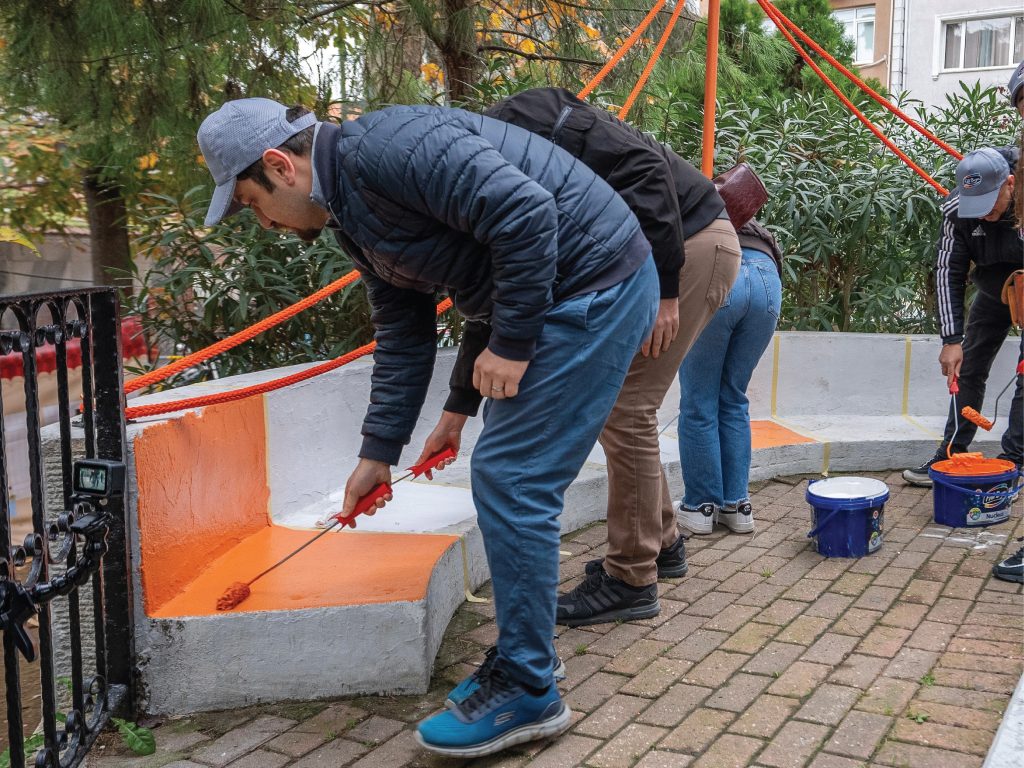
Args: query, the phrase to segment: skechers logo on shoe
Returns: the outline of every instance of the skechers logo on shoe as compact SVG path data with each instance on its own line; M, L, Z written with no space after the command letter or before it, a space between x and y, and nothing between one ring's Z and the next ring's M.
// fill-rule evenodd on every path
M516 715L515 711L510 711L499 714L495 717L494 724L496 726L500 726L512 720Z

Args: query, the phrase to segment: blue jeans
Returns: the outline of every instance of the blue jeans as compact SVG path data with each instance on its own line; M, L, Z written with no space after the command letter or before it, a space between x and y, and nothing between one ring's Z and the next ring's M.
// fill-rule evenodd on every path
M548 312L535 354L524 376L517 397L505 400L488 400L484 409L484 427L471 458L472 491L492 579L499 636L497 646L502 667L517 681L541 688L551 684L554 661L552 653L559 568L559 521L565 490L574 480L595 443L617 397L633 357L653 326L659 293L656 270L650 257L636 273L610 289L575 297L557 305Z
M753 249L743 248L740 272L725 303L716 313L684 359L679 372L681 394L678 430L682 473L685 487L683 504L690 509L708 501L720 506L730 505L747 498L751 452L751 432L746 388L759 359L770 342L778 321L781 305L781 282L774 262L768 255Z

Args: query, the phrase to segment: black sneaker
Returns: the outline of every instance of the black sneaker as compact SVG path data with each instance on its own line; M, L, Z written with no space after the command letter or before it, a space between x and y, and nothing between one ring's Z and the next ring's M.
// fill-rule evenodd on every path
M926 487L930 488L933 484L928 472L929 469L940 457L934 457L918 467L911 469L907 469L903 471L902 475L905 481L911 485L921 487Z
M998 579L1010 582L1024 583L1024 547L1021 547L1015 554L996 564L992 570L993 575ZM1024 537L1018 539L1018 541L1024 541Z
M658 579L671 579L684 577L688 570L685 553L685 538L680 535L675 543L669 547L660 551L656 559ZM603 569L604 558L599 558L587 562L585 566L585 573L589 576Z
M640 587L634 587L610 575L602 567L587 575L583 582L570 592L559 596L557 600L556 623L571 627L582 626L622 620L632 620L652 618L660 612L656 584Z

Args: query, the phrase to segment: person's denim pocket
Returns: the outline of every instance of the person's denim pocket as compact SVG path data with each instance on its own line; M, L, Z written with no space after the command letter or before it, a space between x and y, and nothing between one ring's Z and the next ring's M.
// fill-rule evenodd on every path
M778 322L781 312L781 281L779 277L778 272L773 262L756 263L756 268L759 274L766 293L767 310Z

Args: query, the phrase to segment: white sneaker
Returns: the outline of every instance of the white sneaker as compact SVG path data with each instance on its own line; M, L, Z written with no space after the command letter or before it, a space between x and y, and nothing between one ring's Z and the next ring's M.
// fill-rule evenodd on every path
M716 507L713 503L708 502L698 505L697 509L690 509L681 504L678 511L678 519L681 526L695 535L707 535L713 532Z
M716 517L716 520L730 530L737 533L750 533L754 532L754 522L752 514L752 507L749 501L745 500L737 503L735 509L724 508L720 509Z

